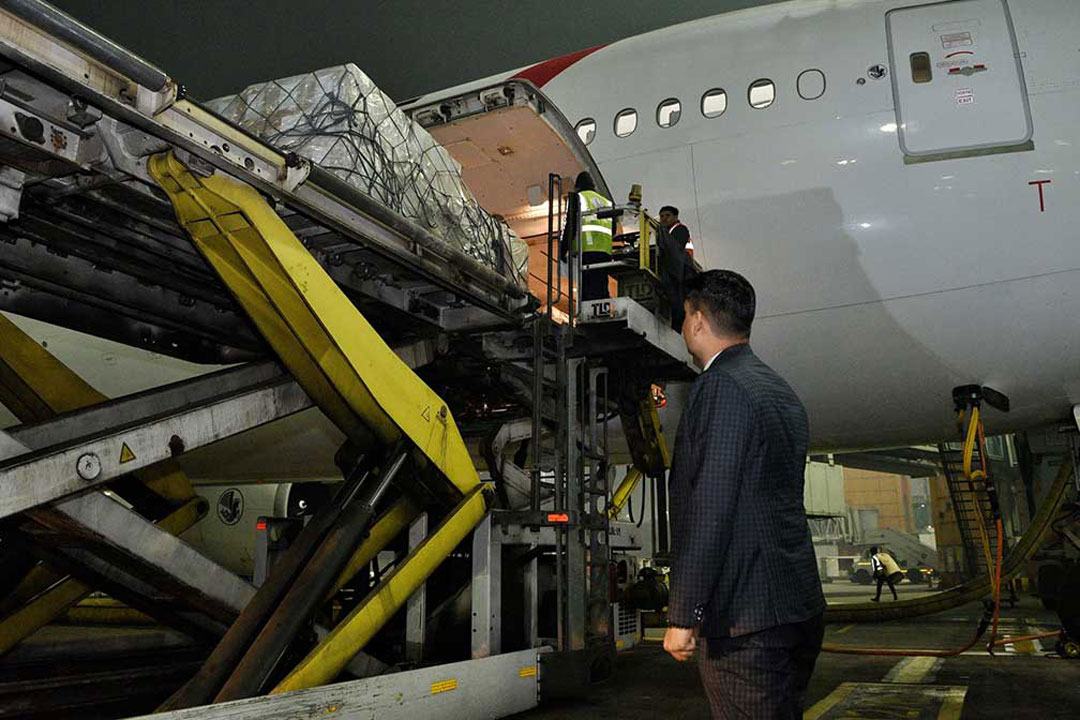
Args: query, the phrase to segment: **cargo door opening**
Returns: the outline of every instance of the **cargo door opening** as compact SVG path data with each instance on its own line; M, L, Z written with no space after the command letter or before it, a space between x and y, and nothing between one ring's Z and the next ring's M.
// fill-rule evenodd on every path
M577 174L586 170L591 173L600 192L610 197L605 181L571 124L535 87L525 81L513 80L500 85L434 101L404 105L403 109L460 163L463 181L486 212L503 218L523 242L520 252L528 253L528 280L530 292L543 302L546 294L548 255L549 173L561 176L564 193L572 189ZM553 305L564 312L568 311L566 279L564 277L562 299Z

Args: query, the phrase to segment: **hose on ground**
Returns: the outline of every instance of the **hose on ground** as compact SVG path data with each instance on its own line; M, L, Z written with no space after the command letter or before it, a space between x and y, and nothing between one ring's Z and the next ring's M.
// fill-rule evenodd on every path
M974 482L982 479L991 495L991 510L993 514L996 533L996 555L991 556L989 539L986 532L981 509L975 503L975 514L980 532L991 582L992 602L988 603L970 642L959 648L939 650L868 648L848 646L822 645L821 651L838 654L920 657L953 657L963 654L976 646L988 628L992 628L990 637L986 645L987 652L992 654L995 646L1060 635L1060 631L1017 637L998 638L1004 539L1003 524L996 498L992 498L993 488L987 473L984 430L977 405L972 410L963 448L963 468L974 493ZM980 449L981 470L972 470L974 449L977 442Z

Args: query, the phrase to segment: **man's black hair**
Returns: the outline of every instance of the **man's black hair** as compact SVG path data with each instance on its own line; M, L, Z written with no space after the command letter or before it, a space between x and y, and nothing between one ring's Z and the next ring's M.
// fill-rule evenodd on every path
M588 171L581 171L578 175L575 181L575 190L580 191L592 190L595 191L595 183L591 175Z
M878 547L873 545L870 549L870 554L875 556L878 552Z
M703 312L716 332L726 335L749 338L756 307L756 297L754 289L747 279L734 271L717 269L708 271L695 275L685 282L686 299L691 309Z
M666 211L671 213L677 218L679 215L679 211L676 207L669 205L665 205L659 209L659 213L663 213Z

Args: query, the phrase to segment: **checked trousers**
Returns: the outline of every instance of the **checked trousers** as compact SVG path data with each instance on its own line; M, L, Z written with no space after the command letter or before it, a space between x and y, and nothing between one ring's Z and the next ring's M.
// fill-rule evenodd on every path
M806 692L824 637L824 616L819 615L805 621L777 626L743 636L706 638L699 650L700 674L710 703L713 719L801 720Z

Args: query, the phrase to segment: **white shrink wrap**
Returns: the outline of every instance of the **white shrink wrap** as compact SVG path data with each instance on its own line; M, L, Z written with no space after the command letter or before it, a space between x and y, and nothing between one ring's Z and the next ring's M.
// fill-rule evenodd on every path
M237 94L210 101L207 105L214 112L280 150L294 152L348 182L369 197L422 226L444 242L521 285L526 283L527 247L502 220L486 213L462 182L459 164L421 127L405 115L358 67L351 63L288 78L253 84Z

